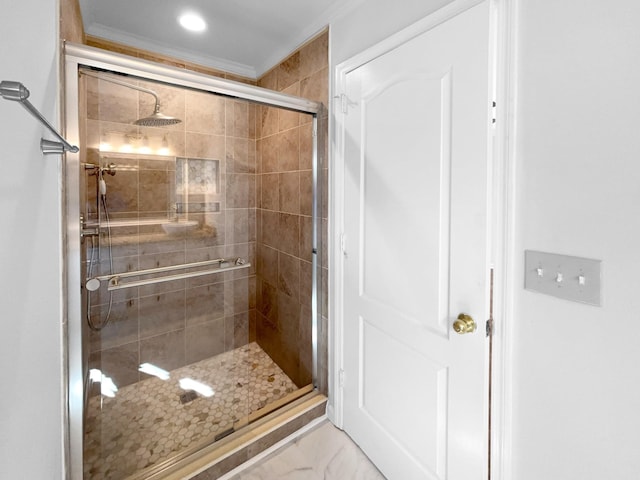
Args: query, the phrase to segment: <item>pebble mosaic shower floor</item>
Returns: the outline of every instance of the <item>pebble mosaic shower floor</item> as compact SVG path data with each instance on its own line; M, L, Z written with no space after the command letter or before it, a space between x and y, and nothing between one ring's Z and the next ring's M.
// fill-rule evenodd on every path
M168 380L153 377L119 389L113 398L102 396L92 397L89 402L85 426L84 475L87 479L121 480L147 467L163 461L191 447L208 442L230 430L238 422L257 410L297 389L295 385L255 342L248 345L172 371ZM211 388L214 393L210 398L180 387L179 381L186 378L194 380Z

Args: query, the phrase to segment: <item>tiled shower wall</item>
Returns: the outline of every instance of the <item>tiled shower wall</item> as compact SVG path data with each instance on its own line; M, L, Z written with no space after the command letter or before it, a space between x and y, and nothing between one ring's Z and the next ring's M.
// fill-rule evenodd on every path
M245 102L193 91L145 82L138 83L159 93L163 113L184 120L180 124L165 128L137 127L130 122L153 112L153 99L150 95L92 78L82 77L87 87L86 148L84 162L116 165L116 176L105 175L109 213L111 221L166 219L176 216L175 201L190 204L197 213L178 213L178 218L198 221L198 229L185 235L169 235L158 225L117 226L111 229L114 271L122 272L240 255L253 264L249 269L114 291L109 324L100 332L91 331L88 339L90 368L99 368L119 386L134 383L146 375L138 372L138 366L145 362L170 370L235 348L255 339L256 161L256 106ZM217 168L218 185L193 192L182 198L176 195L176 157L194 159L194 171ZM109 295L104 281L102 288L92 294L91 318L95 324L105 320L109 306ZM96 221L96 177L83 170L80 174L85 187L87 221ZM93 275L110 272L107 231L102 229L99 267L94 267ZM120 150L160 149L164 146L169 148L171 156L124 153ZM118 153L99 152L99 147L107 143ZM91 241L85 238L83 244L88 250ZM136 79L120 78L131 83Z
M328 32L324 32L294 53L259 79L260 86L313 99L328 105ZM91 45L103 49L243 82L255 84L255 80L243 78L191 63L93 37L85 37L76 0L65 0L61 5L61 32L62 38ZM271 319L279 318L261 298L261 287L257 297L261 305L258 324L263 348L270 348L270 354L277 357L277 349L284 348L291 351L284 356L292 360L295 349L300 349L304 357L301 362L289 361L289 373L302 384L308 379L310 358L308 348L294 345L294 333L305 339L309 338L308 324L300 323L287 328L278 321L267 321L267 312ZM322 392L327 393L327 259L326 250L327 214L326 201L327 186L326 153L320 157L322 163L321 208L322 219L321 232L322 236L321 269L320 279L322 288L319 340L319 387ZM133 364L134 348L124 348L134 342L126 342L127 335L116 341L118 334L104 331L99 340L92 334L92 360L95 365L96 358L104 357L105 364L111 364L119 371L128 371ZM266 291L273 294L273 287L286 296L289 290L295 297L295 279L288 281L294 285L292 290L280 288L278 278L279 259L274 263L274 251L281 252L273 246L262 242L265 252L271 253L271 258L265 261L258 261L258 266L266 269L257 281L258 285L267 284ZM270 137L287 125L281 124L277 111L266 112L260 107L252 107L257 109L256 125L260 130L265 121L265 134L260 133L260 137ZM184 128L185 141L181 141L181 134L172 129L168 129L169 141L173 147L177 147L177 154L191 155L185 150L190 142L186 142L187 134L192 138L201 132L191 132L189 128ZM309 297L310 283L307 276L299 276L299 288L301 318L309 317L310 313L302 303ZM308 208L304 201L300 204L300 215L290 212L285 208L282 213L298 216L298 234L308 235ZM275 188L273 184L276 177L265 178L265 184L272 183L272 190L266 194L278 199L278 208L260 208L258 216L260 221L263 210L280 213L280 176ZM310 269L309 258L304 251L299 256L289 255L298 259L299 272ZM308 187L308 167L298 169L301 190ZM261 206L263 196L261 190L263 173L259 172L257 184L257 207ZM283 172L283 184L295 187L295 173ZM121 361L117 359L115 347L131 353L130 359ZM298 127L310 132L308 118L298 118ZM327 133L327 115L320 115L319 128ZM290 338L278 340L273 332L280 329ZM122 328L131 340L135 337L131 328ZM284 298L285 309L295 304ZM100 140L95 137L92 141L95 150ZM289 262L293 268L292 275L296 275L295 262ZM287 257L284 257L282 268L284 274ZM107 177L110 186L115 178ZM227 122L227 112L225 112L225 127ZM88 190L95 190L95 183ZM114 325L113 330L122 330ZM262 113L266 113L267 118L263 118ZM282 275L283 279L292 276ZM134 373L125 376L135 377ZM204 144L211 143L203 139ZM303 141L302 148L307 148ZM259 141L258 148L263 146ZM218 145L217 154L221 151ZM257 167L262 168L259 161Z
M311 299L312 257L311 246L312 224L312 116L261 106L258 111L257 138L258 197L257 204L258 257L256 289L257 315L256 334L258 343L299 386L311 382ZM328 32L325 31L302 47L259 79L259 86L328 104ZM320 146L320 203L322 246L320 271L316 272L321 288L321 314L319 320L319 389L326 394L327 370L327 266L326 261L327 193L326 144ZM325 109L319 117L319 138L327 140L327 114Z

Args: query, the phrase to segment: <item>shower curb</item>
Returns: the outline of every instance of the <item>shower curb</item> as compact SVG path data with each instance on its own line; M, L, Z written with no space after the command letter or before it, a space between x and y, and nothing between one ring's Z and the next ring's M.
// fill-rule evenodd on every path
M240 431L182 460L178 463L154 475L146 478L153 480L214 480L231 471L279 442L316 419L325 415L326 409L327 397L314 391L285 407L255 422L244 432Z

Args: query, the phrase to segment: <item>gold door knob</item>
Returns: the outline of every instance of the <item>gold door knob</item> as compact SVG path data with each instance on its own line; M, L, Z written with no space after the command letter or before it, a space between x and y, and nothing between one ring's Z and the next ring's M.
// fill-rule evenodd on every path
M476 329L476 324L472 317L466 314L461 313L453 324L453 328L456 333L460 334L473 333Z

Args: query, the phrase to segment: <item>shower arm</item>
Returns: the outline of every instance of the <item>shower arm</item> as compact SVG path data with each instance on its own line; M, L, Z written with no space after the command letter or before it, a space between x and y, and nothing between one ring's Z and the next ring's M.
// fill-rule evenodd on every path
M75 153L79 151L78 147L72 145L58 133L55 129L34 106L30 103L28 99L30 92L22 83L14 81L0 81L0 96L5 99L18 102L32 115L37 119L52 133L61 141L59 142L52 141L42 138L40 143L42 154L61 153L68 151Z
M159 98L156 92L152 90L129 83L108 77L101 76L91 71L83 71L82 74L88 76L104 81L126 87L143 92L149 94L153 96L155 100L155 104L154 113L158 113L160 108Z

